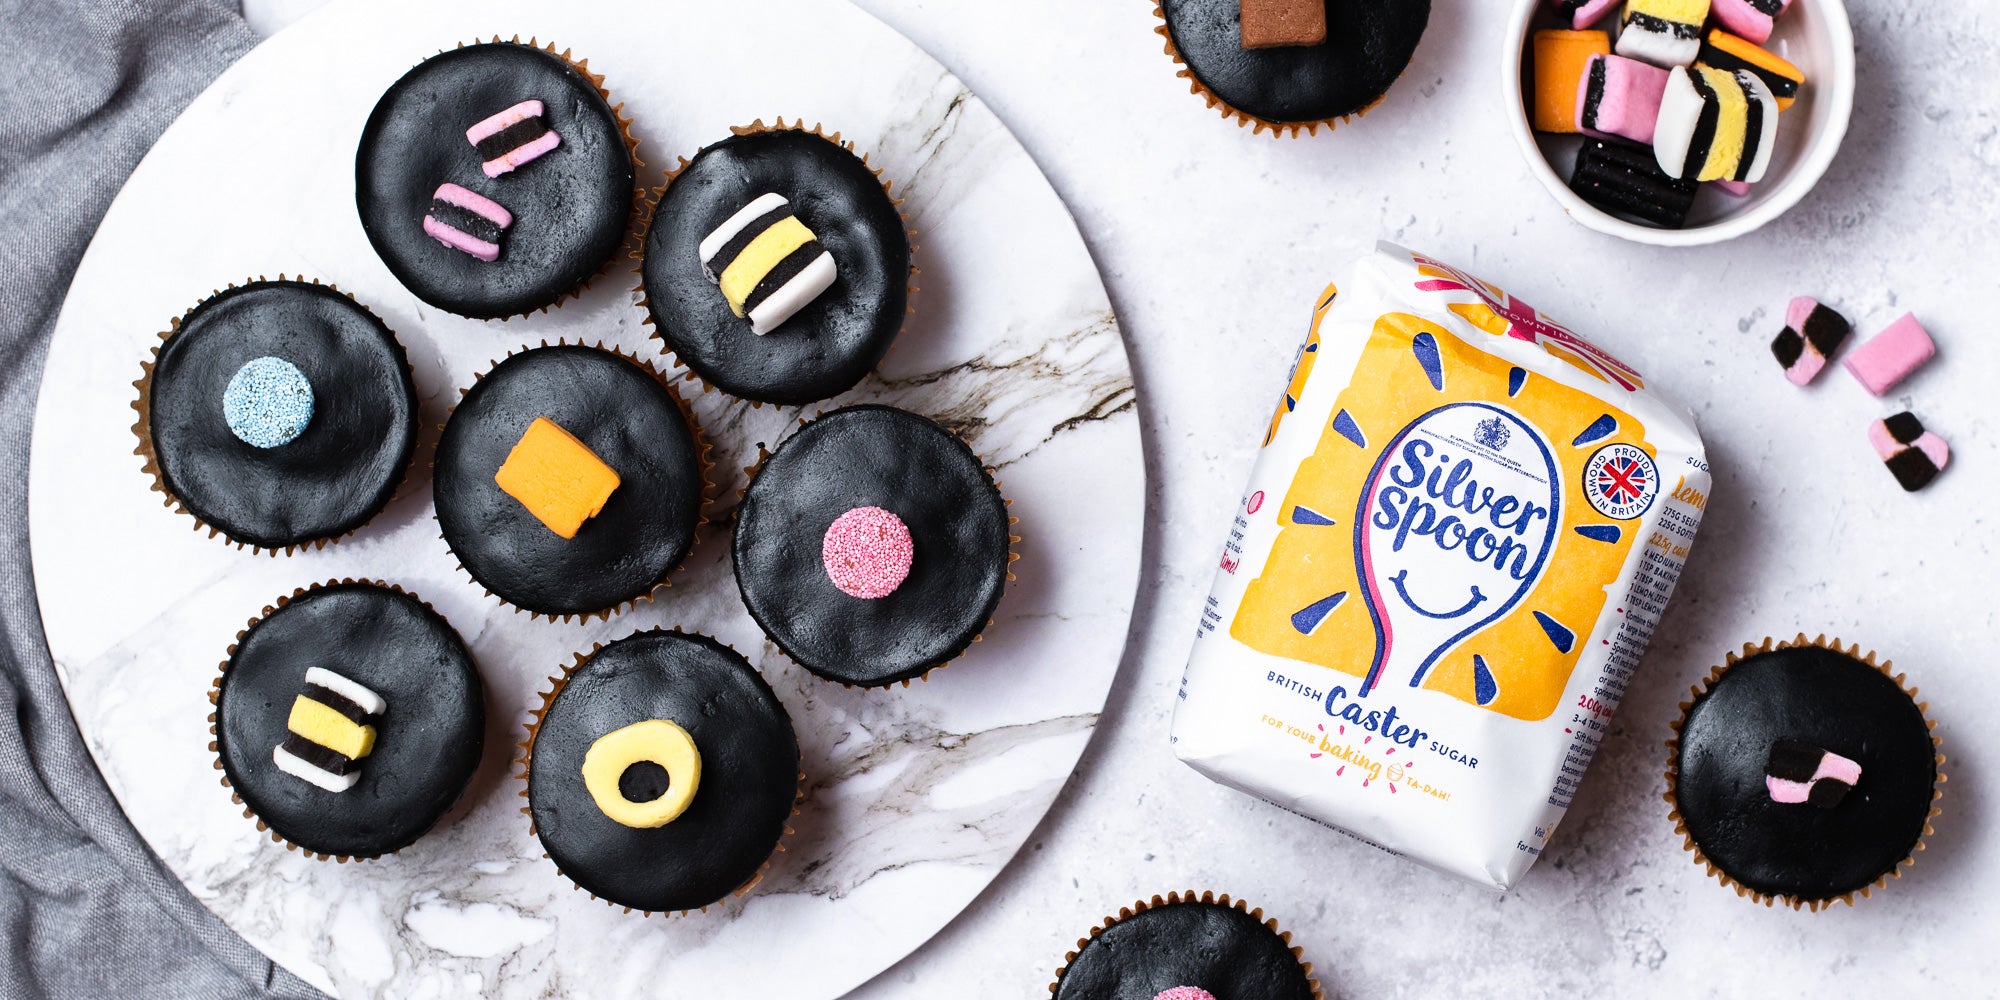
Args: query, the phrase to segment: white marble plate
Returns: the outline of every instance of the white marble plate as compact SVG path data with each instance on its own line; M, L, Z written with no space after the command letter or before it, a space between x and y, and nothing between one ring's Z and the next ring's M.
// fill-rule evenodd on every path
M1023 149L981 102L930 57L862 12L829 0L643 3L609 8L506 0L459 6L356 0L330 6L254 50L198 99L149 154L112 206L76 277L50 349L34 440L30 509L35 571L49 641L83 734L128 815L171 869L234 929L305 979L339 995L488 995L839 996L916 948L976 896L1023 843L1069 774L1103 706L1125 639L1139 565L1144 473L1130 370L1105 291L1068 213ZM920 245L917 314L878 374L844 399L882 399L932 414L959 428L994 467L1021 520L1018 575L983 643L924 684L871 694L818 682L775 652L742 610L730 573L725 526L712 526L662 599L602 622L554 624L504 609L459 572L435 529L425 468L437 425L474 374L519 345L567 336L657 355L624 265L548 315L486 323L438 313L405 293L369 249L352 206L353 150L364 119L383 88L424 56L464 39L519 32L574 47L632 114L649 175L752 118L801 117L841 130L895 179ZM800 732L808 778L798 829L755 892L702 914L673 918L632 916L570 888L529 833L510 756L534 696L573 651L655 625L706 630L744 651L778 689ZM167 320L225 283L282 272L336 282L382 315L410 350L428 430L403 495L358 534L324 550L274 558L227 546L161 505L132 452L132 380ZM355 865L315 862L260 835L220 787L208 745L206 691L234 634L269 601L301 585L347 575L384 579L414 590L452 621L478 658L489 694L488 752L466 797L433 833L394 857ZM760 443L776 441L800 410L746 407L709 392L696 409L717 450L724 516Z

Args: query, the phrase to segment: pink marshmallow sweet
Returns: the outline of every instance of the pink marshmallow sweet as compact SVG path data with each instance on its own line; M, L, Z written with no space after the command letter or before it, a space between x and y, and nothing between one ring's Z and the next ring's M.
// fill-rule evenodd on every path
M837 588L850 596L865 599L878 599L894 593L906 579L913 563L914 549L912 536L906 524L894 513L882 508L870 506L850 509L832 523L823 536L822 561L827 574Z
M1619 4L1622 0L1552 0L1558 11L1569 16L1572 29L1579 30L1589 28Z
M1670 76L1667 71L1643 62L1616 55L1596 55L1587 60L1580 80L1576 105L1576 127L1584 134L1603 139L1621 138L1648 145L1652 143L1661 103Z
M1878 334L1850 352L1842 364L1872 395L1881 396L1935 355L1935 344L1913 314L1906 313Z
M1152 1000L1217 1000L1212 994L1202 988L1189 986L1176 986L1160 992Z
M1792 0L1712 0L1711 13L1726 30L1759 45L1767 42L1774 28L1775 19L1787 9Z

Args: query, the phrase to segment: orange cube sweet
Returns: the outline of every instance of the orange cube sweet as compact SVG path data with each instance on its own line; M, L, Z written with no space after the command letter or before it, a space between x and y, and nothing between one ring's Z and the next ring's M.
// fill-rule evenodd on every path
M586 520L597 515L620 484L619 474L567 430L546 417L537 417L529 426L494 476L496 484L551 530L565 539L574 538Z
M1545 132L1574 133L1578 131L1576 124L1576 106L1580 84L1590 57L1594 55L1607 55L1612 51L1608 33L1594 30L1540 30L1533 36L1534 88L1531 119L1534 129Z

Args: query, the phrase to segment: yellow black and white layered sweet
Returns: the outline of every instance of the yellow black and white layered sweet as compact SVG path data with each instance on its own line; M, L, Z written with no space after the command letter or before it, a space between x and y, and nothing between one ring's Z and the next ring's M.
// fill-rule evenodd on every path
M719 286L735 315L749 318L754 334L770 333L828 289L838 276L835 262L808 227L797 217L786 197L769 192L748 203L702 240L698 249L705 274Z
M1720 180L1753 183L1763 180L1775 142L1780 110L1770 89L1756 73L1698 66L1670 70L1655 129L1654 150L1658 166L1668 175L1682 180L1706 182Z
M386 709L386 702L373 691L332 671L316 667L306 670L303 689L294 701L287 722L288 736L274 751L274 764L282 771L330 792L345 792L359 781L358 761L372 753L377 735L376 726Z

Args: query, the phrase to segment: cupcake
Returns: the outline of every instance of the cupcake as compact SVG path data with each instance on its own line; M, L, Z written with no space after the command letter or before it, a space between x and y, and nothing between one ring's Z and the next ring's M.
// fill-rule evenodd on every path
M235 799L274 839L323 860L368 859L401 850L430 830L462 794L480 762L484 729L483 690L478 671L458 635L445 620L415 596L385 584L342 579L303 589L265 609L236 639L212 692L211 745Z
M668 350L708 385L756 403L801 404L831 397L855 385L877 365L905 323L914 271L909 231L885 180L847 142L779 120L774 128L758 122L703 150L671 174L659 197L644 244L642 287L651 323Z
M410 465L416 434L417 406L409 361L393 333L367 309L331 286L281 277L275 281L260 279L216 293L173 322L137 383L137 451L167 503L241 546L274 551L322 544L353 532L387 506Z
M1291 935L1238 899L1189 891L1138 902L1107 918L1070 952L1049 989L1056 1000L1320 1000L1321 994L1310 963L1302 961L1302 950L1290 944Z
M1791 642L1765 641L1728 656L1684 704L1669 746L1666 796L1674 823L1696 861L1741 896L1815 909L1867 895L1901 873L1930 831L1944 763L1925 704L1875 654L1800 635Z
M1431 0L1156 0L1156 13L1165 23L1154 29L1166 39L1165 50L1195 93L1237 124L1294 136L1302 129L1312 133L1364 113L1377 103L1407 67L1427 24Z
M426 59L393 84L378 102L363 129L356 158L356 201L362 227L382 261L411 293L439 309L475 318L507 317L545 308L578 291L608 265L627 237L638 196L636 147L621 109L610 105L600 77L555 48L498 41L462 46Z
M684 403L652 368L603 347L560 344L515 352L478 379L449 416L438 446L433 476L435 510L443 538L468 574L490 593L523 610L553 618L610 614L627 603L649 596L686 557L702 520L707 450Z
M655 912L703 909L755 884L788 829L802 779L799 748L788 713L756 670L738 653L707 636L653 630L599 646L554 681L522 744L528 809L534 832L562 874L594 896L629 910Z
M961 654L991 622L1013 559L1007 502L978 456L947 429L917 414L885 406L863 405L833 411L805 424L755 469L737 512L733 549L737 583L751 616L786 655L823 679L861 687L879 687L914 679Z

